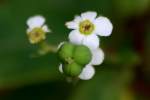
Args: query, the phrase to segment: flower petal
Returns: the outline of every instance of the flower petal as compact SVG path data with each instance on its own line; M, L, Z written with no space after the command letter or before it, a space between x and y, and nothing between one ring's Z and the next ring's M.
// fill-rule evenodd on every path
M69 35L69 38L70 42L74 43L75 44L82 44L82 43L84 36L85 35L80 34L77 30L73 30Z
M84 38L83 43L83 44L87 46L91 49L95 49L99 47L99 40L98 36L97 36L94 34L90 35L89 35Z
M97 14L96 12L88 11L89 12L82 13L81 16L83 20L87 20L87 19L91 21L92 21L96 18Z
M51 30L49 29L47 25L45 25L41 28L46 32L51 32Z
M66 42L62 42L58 45L57 50L61 49L59 48Z
M105 17L98 17L94 22L96 31L98 35L103 36L109 36L112 32L113 26L109 19Z
M78 28L78 24L76 22L72 21L69 21L71 22L67 22L65 25L68 27L66 28L73 29L77 29Z
M27 26L28 24L29 28L33 29L31 28L40 27L45 23L45 18L43 16L37 15L39 16L30 17L27 21Z
M82 20L83 19L79 16L75 16L74 23L75 21L78 25Z
M62 69L63 65L61 63L59 66L59 70L62 74L63 72L63 67Z
M95 65L99 65L103 62L104 58L104 53L101 48L98 48L94 50L90 50L92 51L92 60L90 64Z
M85 65L87 66L84 68L79 76L79 78L83 80L87 80L91 79L94 75L95 74L95 70L93 66L89 65Z

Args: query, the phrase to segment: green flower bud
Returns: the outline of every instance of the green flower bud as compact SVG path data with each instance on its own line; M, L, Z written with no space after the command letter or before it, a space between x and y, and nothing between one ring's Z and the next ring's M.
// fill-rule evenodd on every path
M80 65L74 62L73 62L69 64L65 64L63 68L64 75L65 74L68 76L74 77L78 76L81 72L83 67Z
M58 52L58 55L61 60L65 62L68 62L69 64L70 60L72 60L71 57L72 59L74 48L76 46L72 45L74 44L68 43L67 42L63 44L60 48Z
M92 59L92 55L90 49L87 47L83 45L78 45L77 47L76 45L73 56L75 62L79 64L84 65L88 64L91 60Z

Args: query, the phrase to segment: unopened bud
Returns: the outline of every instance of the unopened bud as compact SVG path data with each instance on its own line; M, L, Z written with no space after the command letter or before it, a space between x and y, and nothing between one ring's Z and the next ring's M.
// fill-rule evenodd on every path
M91 60L92 58L92 54L89 48L83 45L77 45L79 46L75 46L77 47L75 48L73 57L76 63L77 62L79 64L84 65L88 64Z
M64 74L66 74L68 76L74 77L78 76L81 72L82 70L82 66L74 62L73 63L67 64L64 65L63 70Z

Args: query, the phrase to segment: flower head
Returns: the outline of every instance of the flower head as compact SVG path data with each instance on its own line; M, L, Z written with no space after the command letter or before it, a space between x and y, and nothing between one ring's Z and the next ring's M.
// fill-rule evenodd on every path
M74 20L66 23L66 25L69 29L73 29L72 30L69 35L69 39L72 43L79 44L83 44L87 46L92 49L94 49L98 48L99 44L99 39L97 35L102 36L109 36L111 34L113 27L113 26L109 19L105 17L101 16L100 16L96 18L97 14L96 12L84 12L86 13L82 13L81 16L76 16Z
M27 21L28 29L27 30L27 34L29 38L30 43L35 44L40 42L46 38L46 33L49 32L50 32L50 30L47 25L43 24L45 23L45 18L43 16L37 15L39 16L34 16L29 18Z

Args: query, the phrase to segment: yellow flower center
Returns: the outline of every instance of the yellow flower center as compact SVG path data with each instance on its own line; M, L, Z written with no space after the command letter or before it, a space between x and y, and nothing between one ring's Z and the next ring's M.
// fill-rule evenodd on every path
M28 35L30 43L34 44L37 43L38 43L45 39L45 34L46 34L42 28L35 28L30 32L29 31Z
M79 31L82 33L80 34L89 35L94 31L94 27L95 28L93 23L92 22L88 20L83 20L85 21L80 22L79 27Z

